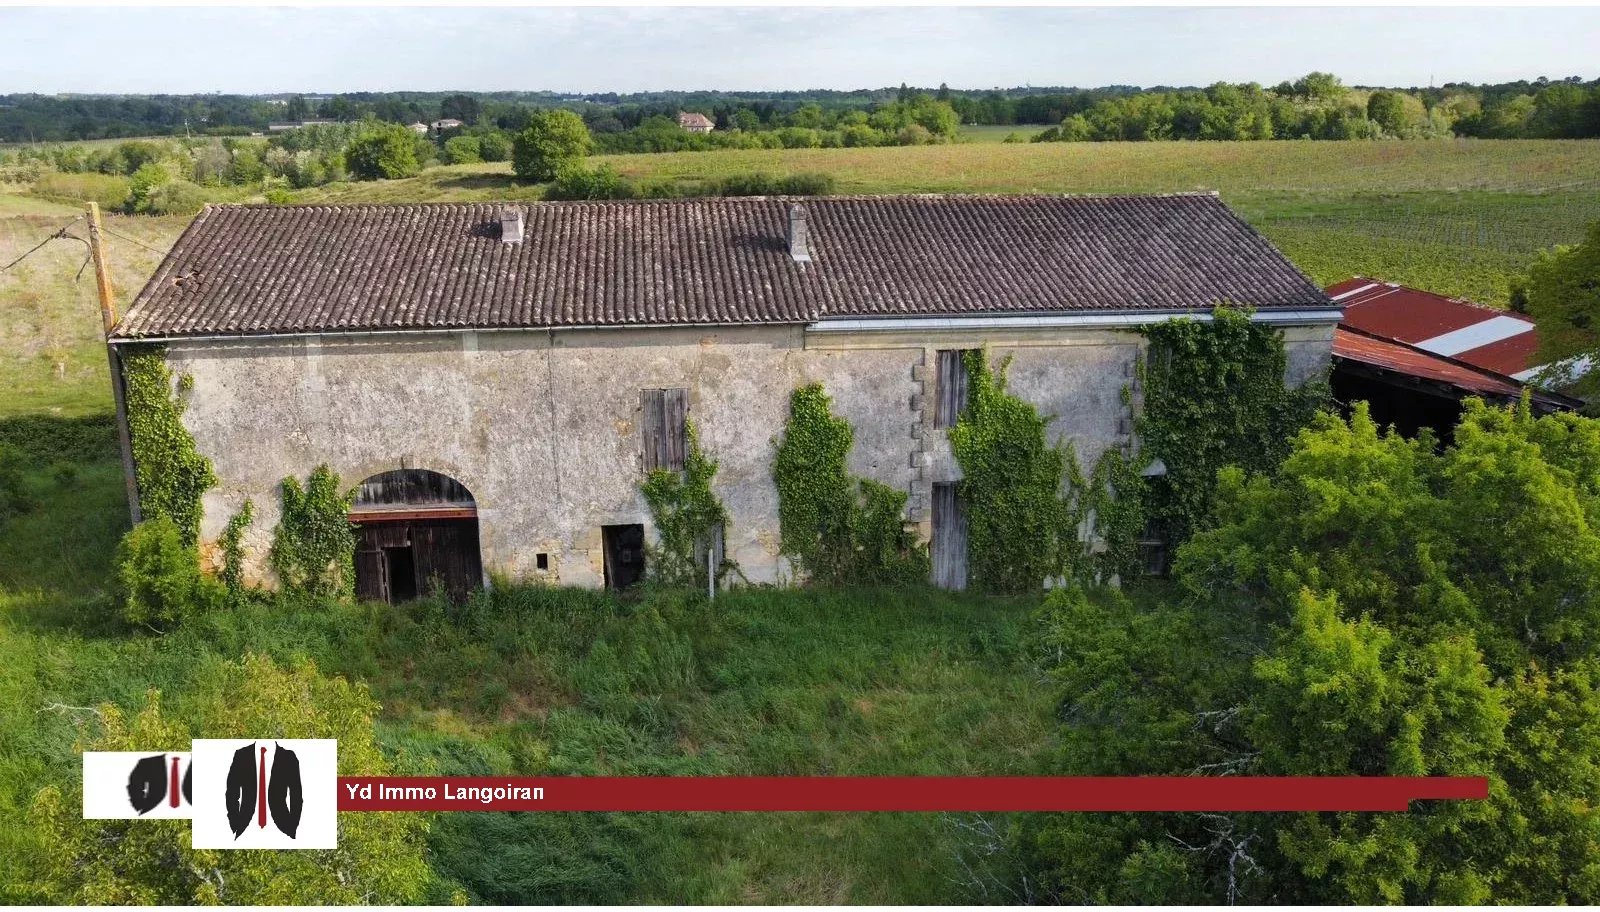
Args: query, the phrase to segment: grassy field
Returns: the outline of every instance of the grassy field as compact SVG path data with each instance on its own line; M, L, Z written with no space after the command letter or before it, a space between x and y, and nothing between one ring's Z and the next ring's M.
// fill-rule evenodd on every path
M1047 128L1045 124L1027 124L1023 125L964 125L959 129L958 141L965 143L1001 143L1010 135L1015 134L1026 140Z

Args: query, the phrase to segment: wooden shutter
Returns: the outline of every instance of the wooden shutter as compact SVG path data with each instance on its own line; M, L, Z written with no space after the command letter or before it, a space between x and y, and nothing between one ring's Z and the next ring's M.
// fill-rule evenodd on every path
M687 446L686 435L687 389L668 389L662 391L664 416L663 421L663 448L660 462L662 468L679 471L684 468Z
M648 473L659 466L659 456L663 431L663 390L641 390L641 418L642 462L643 472Z
M683 469L686 451L687 389L656 389L641 391L642 466L646 473L658 468L676 471Z
M936 385L935 428L948 428L955 425L967 402L968 377L964 361L965 350L941 350L937 352Z

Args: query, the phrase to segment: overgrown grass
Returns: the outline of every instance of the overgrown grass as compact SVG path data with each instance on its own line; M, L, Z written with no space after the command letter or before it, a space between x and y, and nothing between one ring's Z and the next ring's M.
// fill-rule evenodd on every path
M161 636L99 636L89 618L0 622L0 726L11 735L0 748L0 812L18 812L39 786L75 774L71 745L93 712L45 707L139 702L146 687L162 687L180 715L190 670L250 650L283 659L311 656L324 671L366 680L382 704L381 737L401 768L445 774L612 775L968 775L1030 773L1050 742L1050 710L1021 649L1031 605L919 591L736 591L709 603L697 595L659 591L623 601L604 593L508 586L458 609L429 601L408 606L255 604ZM957 833L935 815L579 814L472 814L445 815L434 838L435 864L482 900L506 902L937 902L963 898L951 885Z

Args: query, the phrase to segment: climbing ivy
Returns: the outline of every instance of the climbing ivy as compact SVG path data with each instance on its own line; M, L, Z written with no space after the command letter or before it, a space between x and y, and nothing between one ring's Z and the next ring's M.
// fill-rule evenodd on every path
M313 470L304 488L293 476L282 481L282 511L269 554L269 562L283 586L315 596L339 596L352 594L354 582L354 555L356 536L347 515L355 497L355 490L341 491L338 477L324 464Z
M1231 463L1251 472L1273 471L1288 453L1292 437L1328 399L1327 385L1318 380L1293 389L1286 384L1287 358L1281 334L1274 328L1251 321L1249 310L1218 306L1210 323L1183 319L1149 325L1142 330L1149 341L1147 361L1141 368L1145 400L1137 428L1145 456L1163 461L1167 472L1148 487L1147 511L1175 545L1206 524L1211 512L1218 470Z
M775 457L773 472L779 498L780 548L811 581L827 584L869 583L902 584L926 579L929 567L927 549L903 523L907 493L868 480L855 478L847 471L847 457L854 440L850 423L832 414L831 401L819 383L793 390L789 418Z
M719 465L700 449L694 425L686 420L685 431L687 442L684 470L680 471L658 468L651 471L641 488L649 506L660 541L647 563L651 577L667 586L706 587L708 571L706 551L715 527L727 524L727 513L710 487ZM736 566L725 557L715 572L718 583Z
M1117 449L1108 449L1097 463L1087 490L1088 503L1093 513L1093 527L1099 548L1089 556L1090 582L1103 584L1115 579L1126 581L1142 573L1138 542L1145 527L1146 515L1147 484L1140 471L1144 461L1140 457L1130 458Z
M968 379L968 402L948 436L963 475L958 487L967 514L969 567L974 584L995 592L1024 592L1037 590L1044 581L1081 568L1077 530L1087 510L1081 475L1073 455L1063 448L1049 444L1045 433L1049 421L1028 402L1006 391L1009 356L992 372L984 350L971 350L964 356ZM1070 497L1063 497L1063 487L1070 470Z
M152 346L124 350L121 354L127 420L142 513L145 518L165 517L173 521L184 544L191 548L197 545L202 514L202 494L217 482L211 461L198 452L181 419L184 404L173 392L173 378L167 366L164 347ZM192 377L179 377L179 388L185 392L192 387Z
M247 498L238 513L231 517L219 541L222 558L221 579L224 585L230 602L237 603L244 592L242 539L245 531L253 520L253 502Z

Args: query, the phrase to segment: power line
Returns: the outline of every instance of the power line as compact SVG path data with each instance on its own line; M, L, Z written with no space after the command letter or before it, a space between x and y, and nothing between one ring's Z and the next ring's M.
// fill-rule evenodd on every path
M32 248L3 267L0 267L0 273L9 270L48 244L51 240L62 239L73 239L88 243L84 239L69 233L67 229L78 221L83 219L84 215L79 215L54 233L48 236Z
M101 230L107 234L116 235L126 242L140 246L151 253L157 253L165 256L171 251L159 250L153 246L148 245L137 238L133 238L129 237L118 230L110 230L109 227L101 226Z

